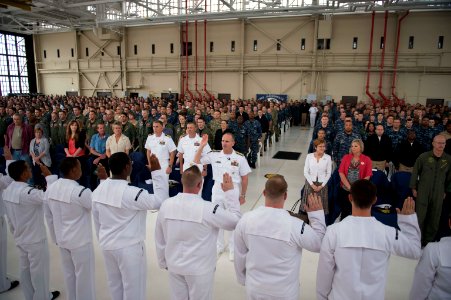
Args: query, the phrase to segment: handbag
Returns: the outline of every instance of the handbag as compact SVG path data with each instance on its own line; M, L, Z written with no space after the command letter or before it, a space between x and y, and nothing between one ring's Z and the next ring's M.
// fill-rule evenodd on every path
M297 200L292 207L291 210L288 210L288 213L293 217L297 218L301 220L307 224L309 224L309 221L308 216L306 213L302 213L299 208L297 211L296 207L297 209L298 204L300 204L302 198L301 198Z

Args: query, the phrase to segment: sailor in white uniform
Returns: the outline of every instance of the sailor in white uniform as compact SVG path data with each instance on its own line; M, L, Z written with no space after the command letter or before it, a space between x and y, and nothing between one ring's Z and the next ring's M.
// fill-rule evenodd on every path
M22 289L26 300L55 299L60 295L59 291L49 292L49 251L47 241L47 236L44 221L44 216L43 205L46 205L44 192L29 186L27 182L32 175L30 166L24 160L19 160L11 163L8 167L9 176L14 180L3 192L4 203L11 232L15 240L16 245L19 251L20 279ZM57 176L51 174L47 167L41 164L41 170L46 179L48 185L57 180Z
M91 207L92 207L91 190L80 185L76 181L81 177L82 173L81 165L78 159L70 157L66 157L60 164L60 171L63 177L54 182L47 188L46 195L48 206L46 213L47 224L53 241L59 247L66 287L66 298L69 300L86 300L95 299L95 274L94 270L95 264L94 257L92 236ZM98 167L98 174L102 176L100 171L101 167Z
M248 184L248 174L252 172L247 161L243 154L236 152L233 148L235 142L233 134L229 133L225 133L222 138L222 144L223 150L219 151L214 150L209 152L205 155L203 155L203 150L208 143L208 135L203 135L200 146L198 149L194 158L194 162L197 164L201 163L203 165L208 164L212 165L214 184L212 191L212 202L218 204L224 208L224 204L225 194L222 190L221 186L224 173L228 173L232 178L234 186L233 192L235 197L239 197L241 205L245 202L246 193ZM224 239L224 233L221 229L218 235L217 250L218 255L225 250ZM233 253L234 249L233 242L233 230L229 239L229 259L233 260Z
M418 221L415 211L415 203L412 198L406 198L401 212L398 209L398 223L401 230L384 225L371 216L371 208L376 200L376 188L369 180L357 180L351 187L349 199L352 205L352 214L339 223L334 224L328 227L321 248L317 274L317 299L385 299L385 285L389 259L391 254L417 260L421 255L420 232Z
M424 249L419 262L416 268L410 296L410 300L418 300L451 299L451 236L441 238L440 242L428 243ZM449 225L451 229L451 215L449 215Z
M147 267L144 241L146 237L146 218L148 210L158 209L168 193L168 186L166 174L161 169L158 159L153 154L150 158L150 168L152 175L154 194L150 194L145 190L129 185L126 179L131 173L132 165L128 155L124 153L114 153L109 160L109 166L113 177L102 182L92 194L93 205L92 210L96 232L104 257L110 291L113 300L137 300L146 299L146 273Z
M310 195L308 199L308 206L305 207L309 217L310 225L297 218L293 217L283 208L287 195L287 184L283 176L277 175L267 180L263 193L265 200L265 205L243 215L235 230L235 269L238 281L242 285L246 285L247 299L269 300L276 299L292 300L299 299L299 273L302 254L302 250L306 249L313 252L319 252L326 229L324 214L321 201L318 196Z
M163 125L161 121L155 120L153 123L153 128L154 134L148 136L145 145L147 156L148 163L150 164L150 157L153 153L160 162L161 169L165 172L166 176L166 181L169 185L169 176L172 171L175 159L176 147L174 142L170 136L163 133ZM164 196L166 199L169 198L169 189L168 194Z
M7 276L7 228L5 216L6 212L4 206L2 196L2 191L13 181L11 177L7 176L3 176L0 172L0 293L2 293L13 289L19 285L19 281L15 280L10 280ZM8 167L8 161L7 164Z
M182 176L183 192L165 201L161 207L158 215L155 234L158 263L160 268L169 270L169 283L171 291L171 299L176 300L189 299L208 300L213 298L213 292L214 274L216 266L216 245L218 229L233 230L241 216L238 197L234 196L232 178L226 173L224 174L222 187L226 196L225 203L226 209L210 202L205 201L197 194L202 186L202 176L200 171L195 165L185 170Z

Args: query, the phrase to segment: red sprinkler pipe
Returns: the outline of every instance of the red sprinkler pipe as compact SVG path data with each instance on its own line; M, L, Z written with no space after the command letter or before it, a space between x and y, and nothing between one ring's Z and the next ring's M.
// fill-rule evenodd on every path
M396 82L397 70L398 60L399 48L400 40L401 24L405 17L409 16L409 11L408 11L398 20L397 33L397 41L395 53L394 62L394 68L392 81L391 94L396 103L400 103L400 100L396 94L395 92L396 88Z
M384 24L384 33L383 38L384 42L384 46L382 50L381 60L380 71L380 76L379 81L378 92L379 96L383 99L383 104L384 108L388 104L390 100L383 94L382 89L383 74L384 66L385 52L387 43L386 38L387 27L388 15L388 10L385 11Z
M194 95L193 94L189 89L189 83L188 66L189 68L188 61L188 28L189 24L188 19L188 0L185 0L186 8L186 23L185 39L186 37L185 52L186 66L185 75L186 79L185 80L186 84L186 88L185 90L188 95L189 93L190 99L194 99Z
M366 94L371 100L374 106L376 102L377 102L373 95L369 92L369 88L371 68L372 55L373 43L374 27L375 11L373 11L372 14L371 28L370 41L369 53L368 62L367 81L366 82L366 91L365 89Z
M197 24L197 20L195 20L195 91L199 97L199 99L202 99L202 95L200 91L198 89L198 37Z
M206 64L207 42L207 37L206 39L207 31L207 21L208 20L204 19L204 85L203 89L209 99L213 99L214 101L214 96L207 90L206 71ZM207 13L207 1L205 0L205 13Z

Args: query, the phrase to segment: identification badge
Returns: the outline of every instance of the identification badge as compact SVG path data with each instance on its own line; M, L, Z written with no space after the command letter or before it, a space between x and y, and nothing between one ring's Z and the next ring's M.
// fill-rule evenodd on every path
M194 145L195 146L200 146L200 143L199 142L195 142Z
M160 140L159 143L161 145L165 145L165 141L164 140Z
M221 161L217 161L214 163L221 164Z

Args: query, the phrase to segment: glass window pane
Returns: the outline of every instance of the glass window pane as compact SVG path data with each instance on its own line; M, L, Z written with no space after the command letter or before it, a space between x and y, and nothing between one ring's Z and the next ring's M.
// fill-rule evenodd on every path
M7 64L7 56L5 55L0 55L0 75L8 75Z
M22 93L29 93L28 77L21 77L21 85Z
M12 56L8 56L8 63L11 77L12 76L17 76L18 74L17 57Z
M6 54L6 47L4 41L4 39L3 34L0 38L0 54Z
M18 54L16 55L22 56L26 56L25 41L26 40L22 37L17 37L17 42Z
M16 46L16 37L11 35L6 35L7 45L8 54L11 55L17 55Z
M20 93L20 86L19 77L10 77L11 83L11 92L14 93Z
M9 78L5 76L0 76L0 84L3 97L9 93L10 93L9 82Z
M19 71L20 75L27 75L27 61L25 57L18 57L19 65Z

